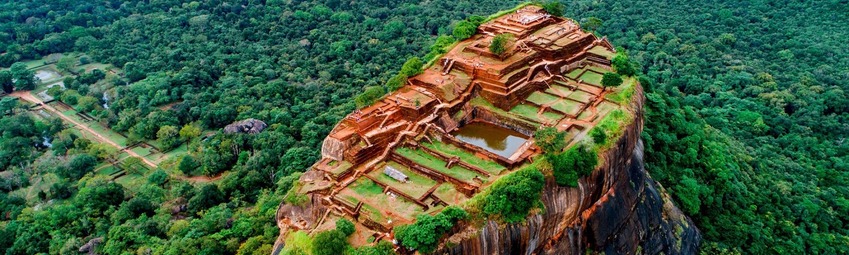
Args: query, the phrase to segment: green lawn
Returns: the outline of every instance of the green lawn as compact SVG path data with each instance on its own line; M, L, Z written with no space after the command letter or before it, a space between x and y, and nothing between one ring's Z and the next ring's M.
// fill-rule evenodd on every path
M130 150L141 156L146 156L149 154L150 154L152 148L145 148L141 146L137 146L135 147L134 147Z
M607 99L616 102L620 104L625 104L629 102L631 98L636 92L636 80L632 77L624 78L623 84L618 87L614 88L615 92L607 95Z
M519 115L526 117L537 122L541 123L549 121L553 121L561 119L563 115L548 111L543 112L542 116L546 119L541 119L537 114L540 108L530 105L520 104L510 110L510 112Z
M566 96L571 95L572 91L566 87L559 85L551 85L551 88L547 89L546 92L553 95L559 95ZM558 83L563 83L560 81L558 81Z
M567 98L572 99L579 102L588 103L594 95L591 93L580 90L576 90L567 97Z
M485 182L486 181L486 177L480 175L476 172L457 165L455 165L450 168L445 168L446 162L439 159L421 150L414 150L404 147L402 147L395 150L398 154L411 160L416 163L437 171L460 180L470 182L477 176Z
M603 75L600 73L588 71L584 73L584 74L580 76L579 80L581 80L585 83L596 86L601 86L601 82Z
M570 100L559 100L558 102L552 105L551 104L551 108L574 116L578 114L580 109L583 105L581 103Z
M108 176L116 173L120 171L121 170L113 166L107 166L109 167L105 167L97 171L96 173L100 175L104 175Z
M585 70L583 69L573 69L573 70L569 72L566 76L573 79L577 79L577 77Z
M552 102L559 99L559 98L549 94L537 91L531 94L526 100L534 103L538 105L544 105Z
M440 142L434 139L432 143L424 143L423 146L433 150L437 151L446 155L457 156L464 162L478 167L495 175L499 174L507 168L493 161L480 158L468 151L457 147L453 145Z
M615 54L615 53L612 52L601 46L596 46L592 48L591 48L588 52L596 54L604 57L608 59L609 60L613 58Z
M398 190L413 197L418 198L424 195L432 187L437 184L437 182L427 177L412 171L407 167L398 163L393 161L389 161L383 166L381 166L370 172L368 175L373 178ZM386 165L393 167L407 176L410 181L406 183L403 183L385 174L384 171Z
M378 195L383 193L383 187L372 181L370 179L361 177L351 184L348 187L358 194L365 196Z
M510 110L510 113L512 113L526 117L532 120L540 121L537 115L539 108L534 106L524 104L520 104Z

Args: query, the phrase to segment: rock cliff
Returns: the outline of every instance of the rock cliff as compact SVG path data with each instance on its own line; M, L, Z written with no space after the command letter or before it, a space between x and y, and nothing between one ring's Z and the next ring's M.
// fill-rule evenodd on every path
M696 254L701 241L701 235L693 222L676 207L660 185L651 179L643 165L643 146L640 138L643 122L642 108L643 96L636 96L630 105L635 111L635 118L613 147L603 155L604 161L592 175L581 179L577 188L561 187L549 179L541 197L545 207L544 212L530 215L525 222L516 224L500 224L490 221L482 227L470 226L448 238L436 254L584 254L588 251L602 252L608 254Z

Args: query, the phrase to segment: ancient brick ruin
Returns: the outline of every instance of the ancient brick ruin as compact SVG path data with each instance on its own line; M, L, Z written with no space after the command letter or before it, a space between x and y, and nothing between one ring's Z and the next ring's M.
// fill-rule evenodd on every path
M575 21L549 15L537 6L528 6L482 24L475 36L461 42L419 75L409 78L406 85L370 106L355 111L344 118L324 140L321 159L301 179L300 193L310 195L312 201L326 208L320 215L277 214L280 221L295 229L321 229L330 222L327 217L344 217L356 222L359 230L367 230L376 237L389 239L394 226L413 223L417 214L436 213L446 206L461 204L500 177L527 163L541 151L533 142L533 133L541 127L553 126L568 133L569 143L584 135L605 113L622 106L605 98L608 93L599 84L603 73L610 71L610 61L615 51L607 40L582 30ZM492 150L460 139L454 133L471 123L485 123L495 129L507 129L522 141L514 151L501 155ZM488 48L493 37L500 34L512 34L508 50L499 56L491 53Z

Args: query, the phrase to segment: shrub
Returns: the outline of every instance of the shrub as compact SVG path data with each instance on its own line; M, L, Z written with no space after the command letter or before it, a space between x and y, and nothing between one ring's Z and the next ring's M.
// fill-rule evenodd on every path
M466 20L459 22L455 27L452 33L452 34L456 39L461 41L466 39L469 38L476 33L477 27L478 25Z
M607 136L603 130L596 128L592 129L589 133L593 140L595 144L602 144L606 143L607 139Z
M554 179L558 185L564 186L577 187L577 178L590 175L595 168L598 162L598 157L596 153L583 144L569 149L565 152L548 158L552 163Z
M314 244L312 248L312 255L338 255L344 252L348 245L346 235L342 232L338 230L328 230L330 231L319 232L315 237L313 241Z
M497 182L490 186L490 191L484 199L483 213L488 216L493 215L499 215L505 222L512 223L522 221L527 215L530 210L540 200L540 194L545 183L543 174L535 168L530 167L520 170L503 178Z
M350 221L346 219L343 218L336 221L336 229L342 232L345 236L349 236L355 232L355 228L354 224Z
M534 137L537 145L541 147L546 154L558 153L565 147L566 143L565 139L566 133L564 132L558 132L556 128L552 127L547 127L536 131Z
M468 213L459 207L451 206L434 216L423 214L418 216L415 223L410 225L399 226L395 229L396 237L402 245L413 250L417 250L423 253L431 253L437 246L439 239L452 228L457 221L468 218Z
M504 53L507 49L510 36L509 34L499 34L493 38L491 43L489 47L490 52L496 55L500 55Z
M408 77L414 76L418 74L422 73L423 62L417 57L413 57L406 61L403 65L400 72L401 75L405 75Z
M385 85L388 91L395 91L399 89L405 85L408 78L407 76L401 73L399 73L394 76L387 81Z
M385 90L381 87L377 86L369 86L371 87L366 87L365 91L356 97L355 101L357 108L362 108L372 104L379 99L385 94Z

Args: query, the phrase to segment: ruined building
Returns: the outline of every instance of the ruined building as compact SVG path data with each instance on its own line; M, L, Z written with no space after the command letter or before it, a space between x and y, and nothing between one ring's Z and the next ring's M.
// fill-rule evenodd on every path
M481 24L476 35L459 43L420 74L409 78L406 85L371 105L349 114L333 129L323 143L320 159L301 178L297 191L308 196L308 202L298 205L282 204L277 216L282 236L292 230L319 231L333 228L335 218L344 217L356 223L358 229L352 241L356 245L366 244L370 240L392 240L392 228L412 223L420 213L435 214L450 205L461 205L499 178L532 161L541 151L532 138L535 131L543 127L553 127L566 132L569 146L580 142L591 128L614 110L628 111L634 119L614 147L607 152L595 173L582 179L579 188L560 187L550 181L543 192L546 214L533 215L524 223L505 226L491 222L482 229L471 226L450 235L452 247L441 247L438 253L473 254L543 253L548 254L582 253L588 249L633 252L644 246L660 247L654 252L681 253L698 247L699 234L690 221L659 192L643 170L639 133L642 128L642 92L634 78L627 78L621 88L604 90L600 83L603 74L610 71L615 50L608 41L582 29L575 21L547 14L540 7L530 5ZM499 56L488 50L493 36L509 33L508 50ZM667 231L673 227L683 229L682 233L650 236L655 231ZM671 244L688 237L696 243L675 247ZM648 211L641 215L635 215L640 210Z

